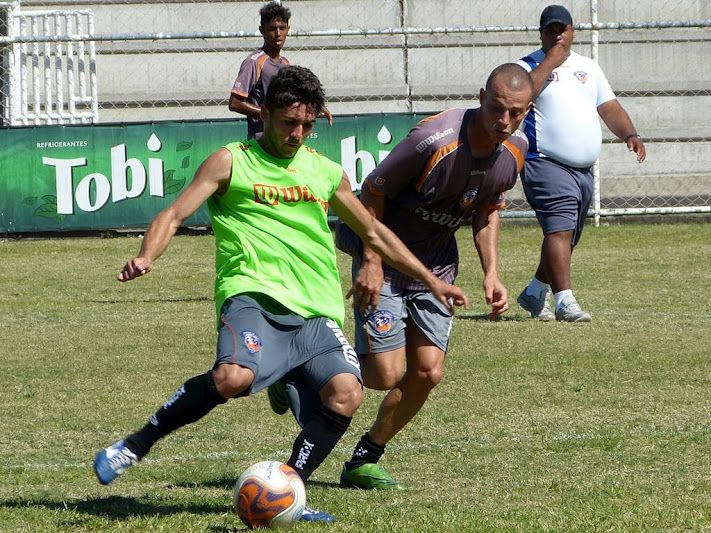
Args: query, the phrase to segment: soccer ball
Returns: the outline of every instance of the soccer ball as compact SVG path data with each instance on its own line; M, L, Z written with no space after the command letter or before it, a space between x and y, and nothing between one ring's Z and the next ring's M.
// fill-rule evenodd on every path
M255 464L246 469L236 482L234 490L234 504L235 512L246 525L251 528L265 527L274 528L289 527L301 518L306 502L306 496L304 483L294 469L287 465L276 461L264 461Z

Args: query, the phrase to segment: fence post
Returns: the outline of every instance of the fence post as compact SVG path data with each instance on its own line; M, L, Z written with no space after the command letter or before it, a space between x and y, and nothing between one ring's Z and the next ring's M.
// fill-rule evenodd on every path
M413 112L412 95L412 89L410 77L409 60L409 49L408 34L403 32L404 34L403 59L404 80L407 88L407 96L406 105L409 112ZM400 26L402 30L404 30L407 16L407 0L400 0Z
M593 165L593 204L594 226L599 228L600 222L601 197L600 178L600 167L598 158ZM590 0L591 24L592 24L591 33L591 56L592 60L598 63L599 43L598 16L598 4L597 0Z

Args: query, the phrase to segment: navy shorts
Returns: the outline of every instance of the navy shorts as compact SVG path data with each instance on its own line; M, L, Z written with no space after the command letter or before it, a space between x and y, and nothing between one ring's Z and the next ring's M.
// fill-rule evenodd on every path
M242 294L229 298L222 307L221 324L218 330L217 350L215 366L222 364L236 364L250 369L256 375L252 385L243 395L255 393L277 381L287 374L297 375L303 383L314 391L320 391L332 377L343 372L353 374L362 383L358 357L335 321L324 317L306 319L284 308L267 296Z
M593 193L593 182L592 167L584 168L569 167L558 162L547 158L539 158L526 161L521 178L524 192L528 202L535 211L544 235L564 231L573 231L573 246L579 242Z

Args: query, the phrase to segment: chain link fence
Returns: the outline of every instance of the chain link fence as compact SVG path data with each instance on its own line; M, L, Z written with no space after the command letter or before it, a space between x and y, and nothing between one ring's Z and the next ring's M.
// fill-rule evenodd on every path
M250 51L261 46L258 12L263 3L250 1L172 0L25 0L0 3L0 114L4 126L82 122L126 122L195 119L238 118L227 109L229 93L241 61ZM295 0L283 3L292 10L291 31L284 52L291 62L309 67L323 80L333 114L437 112L451 106L476 106L478 93L492 67L521 57L539 47L538 18L547 1L497 3L484 0ZM565 2L576 22L576 52L598 59L618 96L647 142L648 160L642 165L606 130L600 165L599 194L594 210L596 217L620 214L694 212L711 212L711 69L705 68L711 55L711 3L703 0L628 2L620 0L570 0ZM531 216L520 187L511 192L509 216Z

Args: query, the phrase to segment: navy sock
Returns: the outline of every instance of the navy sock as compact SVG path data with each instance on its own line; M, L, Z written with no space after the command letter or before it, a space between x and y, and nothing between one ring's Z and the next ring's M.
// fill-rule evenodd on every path
M304 427L294 442L292 454L287 463L296 470L305 482L330 453L349 427L352 418L336 413L322 405Z
M385 446L382 446L372 441L367 432L361 437L361 438L355 447L351 460L346 463L346 467L350 470L367 463L377 463L384 453L385 451Z
M140 430L126 437L125 445L140 459L146 455L150 449L159 439L181 427L200 419L218 405L227 402L218 392L214 381L213 370L206 373L196 376L185 382L175 393L155 414L151 416L148 423Z

